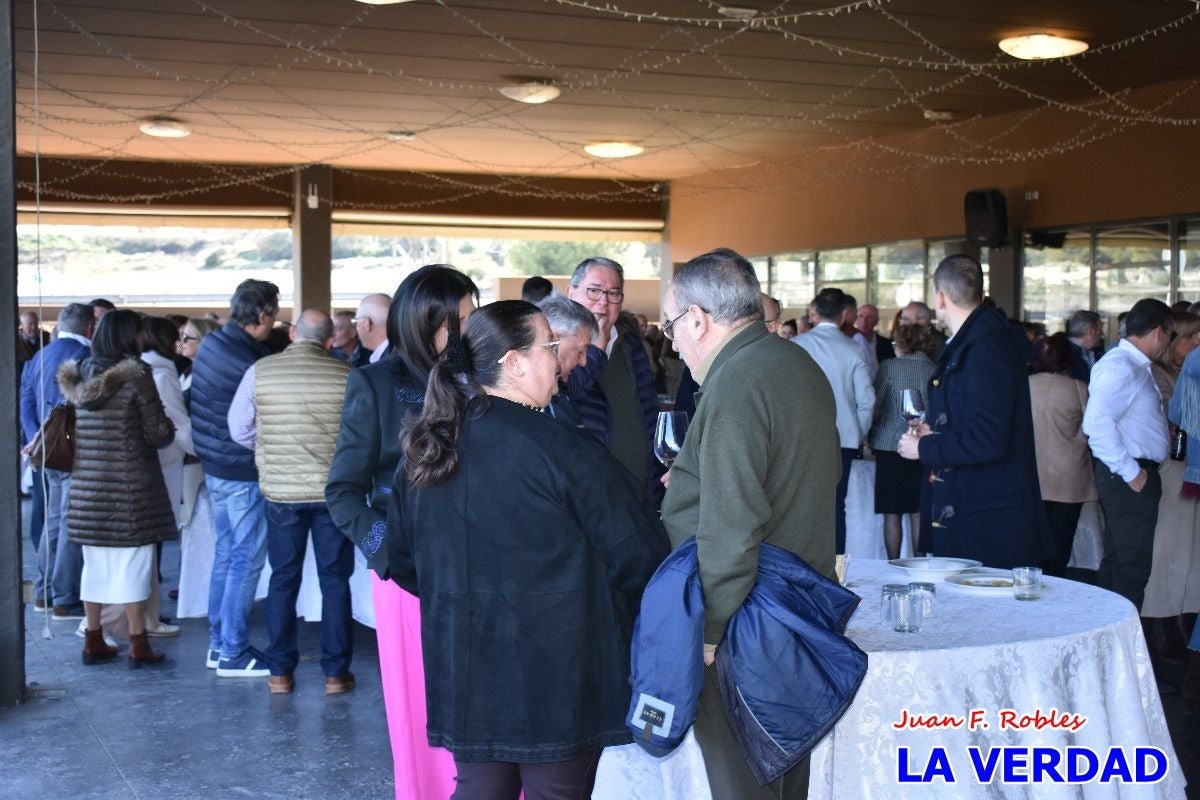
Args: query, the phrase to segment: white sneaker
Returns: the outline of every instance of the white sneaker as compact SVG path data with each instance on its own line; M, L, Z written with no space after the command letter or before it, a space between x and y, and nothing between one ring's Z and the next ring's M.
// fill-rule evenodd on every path
M180 626L172 624L159 622L152 627L146 627L145 631L148 636L153 637L168 637L180 635Z
M86 620L80 622L74 634L81 639L86 639ZM106 644L111 647L118 647L118 643L116 639L106 632L103 633L103 638Z
M209 669L217 669L220 659L220 652L219 648L210 648L206 654L206 667Z

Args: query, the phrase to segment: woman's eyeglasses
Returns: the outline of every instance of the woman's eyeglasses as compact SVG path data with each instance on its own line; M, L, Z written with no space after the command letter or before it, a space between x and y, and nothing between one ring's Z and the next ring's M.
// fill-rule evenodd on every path
M198 337L185 334L180 334L179 339L180 343L186 343L192 341L197 341Z
M530 346L533 347L542 347L549 348L557 359L560 343L560 339L543 343L536 343ZM507 352L505 356L497 360L497 364L503 364L507 357Z

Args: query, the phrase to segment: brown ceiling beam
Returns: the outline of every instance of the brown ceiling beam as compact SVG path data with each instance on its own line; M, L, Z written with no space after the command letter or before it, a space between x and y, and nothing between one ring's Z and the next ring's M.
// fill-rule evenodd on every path
M667 184L658 182L368 170L333 169L332 202L334 209L400 213L543 219L643 220L660 222L666 218ZM186 207L235 208L290 207L292 203L292 169L286 166L260 166L139 161L105 161L44 157L40 163L41 201L45 204L103 204L145 211L148 206L166 209ZM35 165L32 156L18 158L18 202L25 204L35 201Z

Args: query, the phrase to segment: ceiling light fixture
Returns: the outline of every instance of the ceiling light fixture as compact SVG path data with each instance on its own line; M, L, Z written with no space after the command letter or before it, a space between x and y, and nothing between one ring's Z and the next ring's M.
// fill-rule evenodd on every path
M924 119L928 121L940 122L951 121L955 118L955 113L953 110L941 109L925 109L923 112Z
M550 82L546 81L528 81L517 84L504 86L498 90L507 98L520 102L530 104L542 104L555 99L561 94L561 90Z
M404 130L394 130L386 132L386 138L390 141L395 142L410 141L416 138L416 132Z
M728 18L736 20L749 20L755 18L759 13L757 9L747 7L735 6L717 6L717 13Z
M145 135L161 138L181 138L189 136L191 132L189 128L179 120L168 117L155 117L141 121L138 129Z
M378 5L399 4L400 3L410 2L410 0L357 0L365 4Z
M585 152L593 156L604 158L624 158L638 155L645 151L643 147L629 142L615 141L605 141L588 144L584 148Z
M1085 52L1089 46L1086 42L1045 33L1036 33L1007 38L1000 41L998 45L1002 51L1016 58L1026 60L1039 60L1070 57Z

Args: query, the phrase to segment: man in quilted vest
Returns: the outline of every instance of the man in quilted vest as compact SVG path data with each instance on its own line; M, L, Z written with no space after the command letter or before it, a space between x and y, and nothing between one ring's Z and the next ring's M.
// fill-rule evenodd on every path
M229 323L205 337L194 361L191 394L193 440L213 505L217 540L209 589L210 644L205 665L216 670L219 677L263 677L269 674L264 655L250 647L248 635L249 616L266 551L265 502L258 486L258 474L253 455L231 439L227 420L230 403L247 369L270 352L265 344L278 314L278 289L273 283L249 279L240 284L231 299Z
M334 323L326 312L308 308L291 330L292 343L281 353L262 359L247 370L231 403L228 419L232 440L254 452L259 474L259 488L266 499L267 551L272 571L266 603L269 643L265 654L270 669L269 690L276 694L290 693L294 686L293 674L298 662L296 606L310 532L322 595L321 643L326 695L351 691L356 683L349 669L352 653L352 624L349 580L354 568L353 544L336 527L325 504L324 490L338 434L349 364L329 355Z

